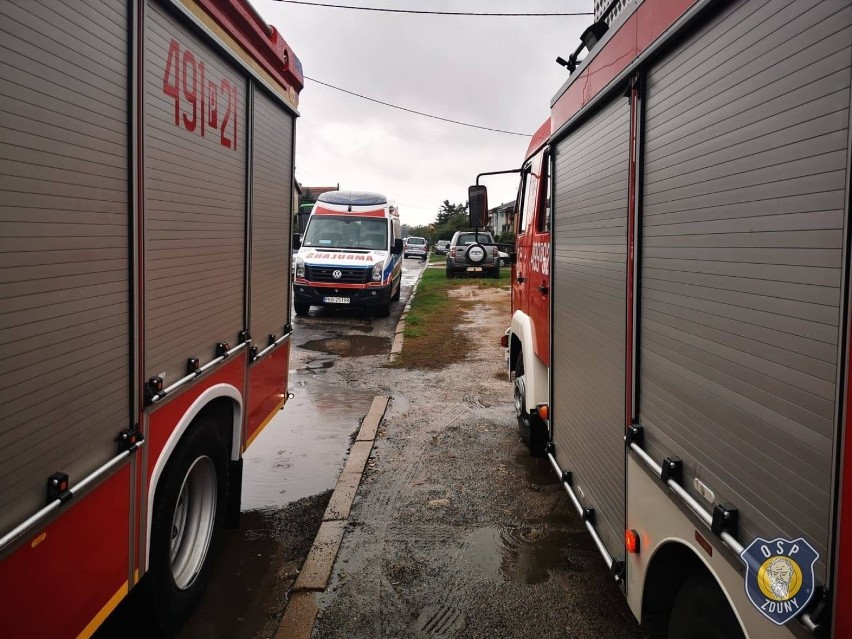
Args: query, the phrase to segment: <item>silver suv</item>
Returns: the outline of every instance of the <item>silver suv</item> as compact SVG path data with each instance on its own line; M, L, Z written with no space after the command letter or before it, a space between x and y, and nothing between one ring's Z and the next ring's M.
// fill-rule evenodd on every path
M446 278L452 278L459 274L488 275L497 279L500 275L500 262L497 248L490 233L459 231L454 234L451 240L446 259Z

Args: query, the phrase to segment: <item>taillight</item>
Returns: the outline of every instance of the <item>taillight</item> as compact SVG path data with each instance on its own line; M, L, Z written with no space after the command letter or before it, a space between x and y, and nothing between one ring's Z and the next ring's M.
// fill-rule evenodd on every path
M625 548L628 553L634 554L638 554L641 549L640 538L638 532L635 530L630 529L625 532Z
M455 248L451 248L449 251L450 258L451 257L455 257L456 255L456 250Z

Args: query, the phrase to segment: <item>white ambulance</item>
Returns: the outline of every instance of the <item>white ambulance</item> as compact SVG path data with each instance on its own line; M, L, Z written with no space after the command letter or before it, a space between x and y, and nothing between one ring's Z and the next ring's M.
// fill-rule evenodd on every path
M346 307L372 309L377 316L389 316L391 302L399 299L401 287L401 269L403 246L398 210L385 196L377 193L349 191L335 191L321 194L312 211L295 260L294 307L296 315L306 315L312 306Z

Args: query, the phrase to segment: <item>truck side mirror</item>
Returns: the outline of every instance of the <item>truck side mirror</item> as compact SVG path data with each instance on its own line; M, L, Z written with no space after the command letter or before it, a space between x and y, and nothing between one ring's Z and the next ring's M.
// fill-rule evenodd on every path
M297 250L301 248L301 243L300 234L298 233L293 233L292 245L293 249L293 250Z
M403 250L403 240L400 238L396 238L393 246L391 250L391 254L402 254Z
M488 214L487 197L487 187L480 185L469 186L469 216L470 226L474 228L478 228L486 226Z

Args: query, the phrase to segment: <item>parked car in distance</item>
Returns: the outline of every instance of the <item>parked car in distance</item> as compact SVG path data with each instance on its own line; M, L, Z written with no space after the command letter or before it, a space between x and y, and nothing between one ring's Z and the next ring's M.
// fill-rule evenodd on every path
M438 254L445 255L448 253L450 245L450 240L439 240L435 245L435 252Z
M492 235L487 232L474 232L458 231L453 236L446 259L446 278L452 278L459 274L489 275L496 278L500 276L500 259Z
M419 257L423 260L427 259L428 251L428 244L425 238L413 236L409 236L405 241L404 246L404 258L413 257Z

